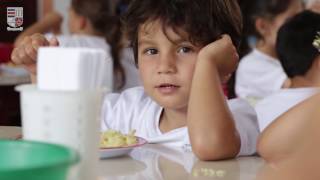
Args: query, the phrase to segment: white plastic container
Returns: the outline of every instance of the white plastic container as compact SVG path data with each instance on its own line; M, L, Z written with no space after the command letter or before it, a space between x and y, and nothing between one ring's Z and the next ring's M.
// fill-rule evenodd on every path
M83 180L92 180L97 178L97 168L99 157L99 133L100 115L101 103L103 95L106 91L102 90L88 91L52 91L38 90L35 85L21 85L16 87L16 90L20 92L21 102L23 139L41 141L60 144L76 149L80 154L81 159L79 164L75 169L76 179Z

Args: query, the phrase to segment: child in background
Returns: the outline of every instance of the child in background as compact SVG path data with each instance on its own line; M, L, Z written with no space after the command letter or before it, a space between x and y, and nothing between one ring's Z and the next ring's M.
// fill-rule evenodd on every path
M277 49L280 60L286 72L291 79L291 89L283 90L278 93L263 100L257 105L259 118L265 118L262 120L269 120L263 123L272 123L264 129L259 139L258 150L261 156L276 167L282 166L288 162L292 162L296 161L295 167L296 168L301 165L300 169L305 169L306 164L301 164L301 162L318 163L320 163L318 154L320 146L316 143L320 137L319 128L319 121L320 113L319 109L320 95L319 91L320 81L320 56L318 50L312 45L315 36L320 28L320 14L306 11L294 17L283 26L279 31L277 42ZM307 175L319 175L319 172L310 172L314 174L307 173ZM266 117L262 116L267 114L266 111L271 114ZM277 112L273 113L274 109ZM317 178L309 178L312 179L319 179ZM304 176L308 178L305 173Z
M279 91L259 102L256 106L256 110L258 117L260 131L262 131L279 116L294 106L317 92L320 85L320 57L317 48L313 47L313 42L317 33L320 29L320 14L309 11L305 11L297 15L286 23L280 28L276 45L277 50L281 64L286 73L291 80L288 89L283 89Z
M108 59L113 61L114 80L105 80L108 81L113 81L114 90L120 91L127 88L139 85L138 72L134 65L133 53L129 49L123 48L122 37L120 30L120 22L119 17L115 15L113 2L106 0L94 0L90 1L86 0L72 0L68 18L68 27L71 35L57 35L57 40L53 39L51 43L53 45L58 45L62 47L82 47L99 48L105 50L109 55ZM42 19L20 34L15 42L15 47L21 47L32 39L42 39L42 45L49 45L50 43L47 39L51 39L53 35L59 33L61 23L63 19L58 13L53 12L49 13ZM36 47L33 48L24 46L33 52L30 58L31 62L36 60ZM28 68L32 75L35 73L34 66L29 65ZM41 35L47 33L45 37ZM129 77L128 81L125 77ZM41 33L41 34L35 34L36 33Z
M275 48L276 35L279 28L287 19L293 16L302 10L303 5L301 0L257 0L252 2L251 13L252 22L251 23L252 34L256 37L257 41L254 49L240 61L239 66L236 72L236 81L235 90L237 96L251 100L254 105L257 100L261 99L286 86L287 77L284 72L280 64Z
M235 70L238 59L237 53L233 43L238 46L241 34L241 13L236 0L207 0L203 1L185 0L176 1L158 0L133 0L129 7L124 19L127 35L134 52L143 86L129 89L120 94L110 94L105 97L102 109L101 131L110 129L119 130L127 134L131 129L136 129L136 135L145 138L151 143L156 143L183 148L192 148L193 152L202 160L216 160L234 157L238 155L250 155L255 153L258 130L254 109L243 100L237 99L226 102L220 84L221 79L225 79ZM15 61L27 64L28 60L14 54ZM24 45L39 44L39 40L35 39ZM28 51L20 51L23 57L28 56Z

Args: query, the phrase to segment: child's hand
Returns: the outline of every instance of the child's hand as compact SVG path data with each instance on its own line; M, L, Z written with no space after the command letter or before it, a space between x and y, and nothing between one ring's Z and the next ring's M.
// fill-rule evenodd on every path
M31 74L31 75L35 75L36 73L36 68L37 52L40 46L58 46L58 42L56 38L54 38L49 41L46 39L44 35L40 34L33 34L35 35L25 37L21 43L15 48L14 49L11 55L11 61L16 64L19 65L24 65L26 68Z
M229 77L235 70L237 66L239 57L235 47L234 46L231 39L228 35L222 35L221 39L219 39L209 44L201 49L199 53L199 59L206 59L211 61L214 62L219 72L221 80Z

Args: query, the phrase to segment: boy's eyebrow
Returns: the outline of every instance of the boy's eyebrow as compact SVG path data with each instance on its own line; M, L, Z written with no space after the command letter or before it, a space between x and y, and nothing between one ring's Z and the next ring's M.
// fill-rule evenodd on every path
M138 40L138 45L145 44L153 44L155 43L151 40L144 38L140 40Z
M180 37L175 39L170 38L169 41L170 41L174 44L189 43L193 44L190 42L190 41ZM138 40L138 45L143 44L154 44L156 43L152 40L148 38L140 38L142 39Z
M168 39L175 44L188 43L192 43L188 40L183 38L178 38L174 39Z

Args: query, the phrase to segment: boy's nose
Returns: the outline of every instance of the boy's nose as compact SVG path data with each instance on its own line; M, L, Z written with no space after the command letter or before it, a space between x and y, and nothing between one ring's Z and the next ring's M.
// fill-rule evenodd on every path
M158 73L161 74L175 73L177 71L176 64L176 60L174 56L170 56L166 55L167 56L161 56L160 59L158 67Z

